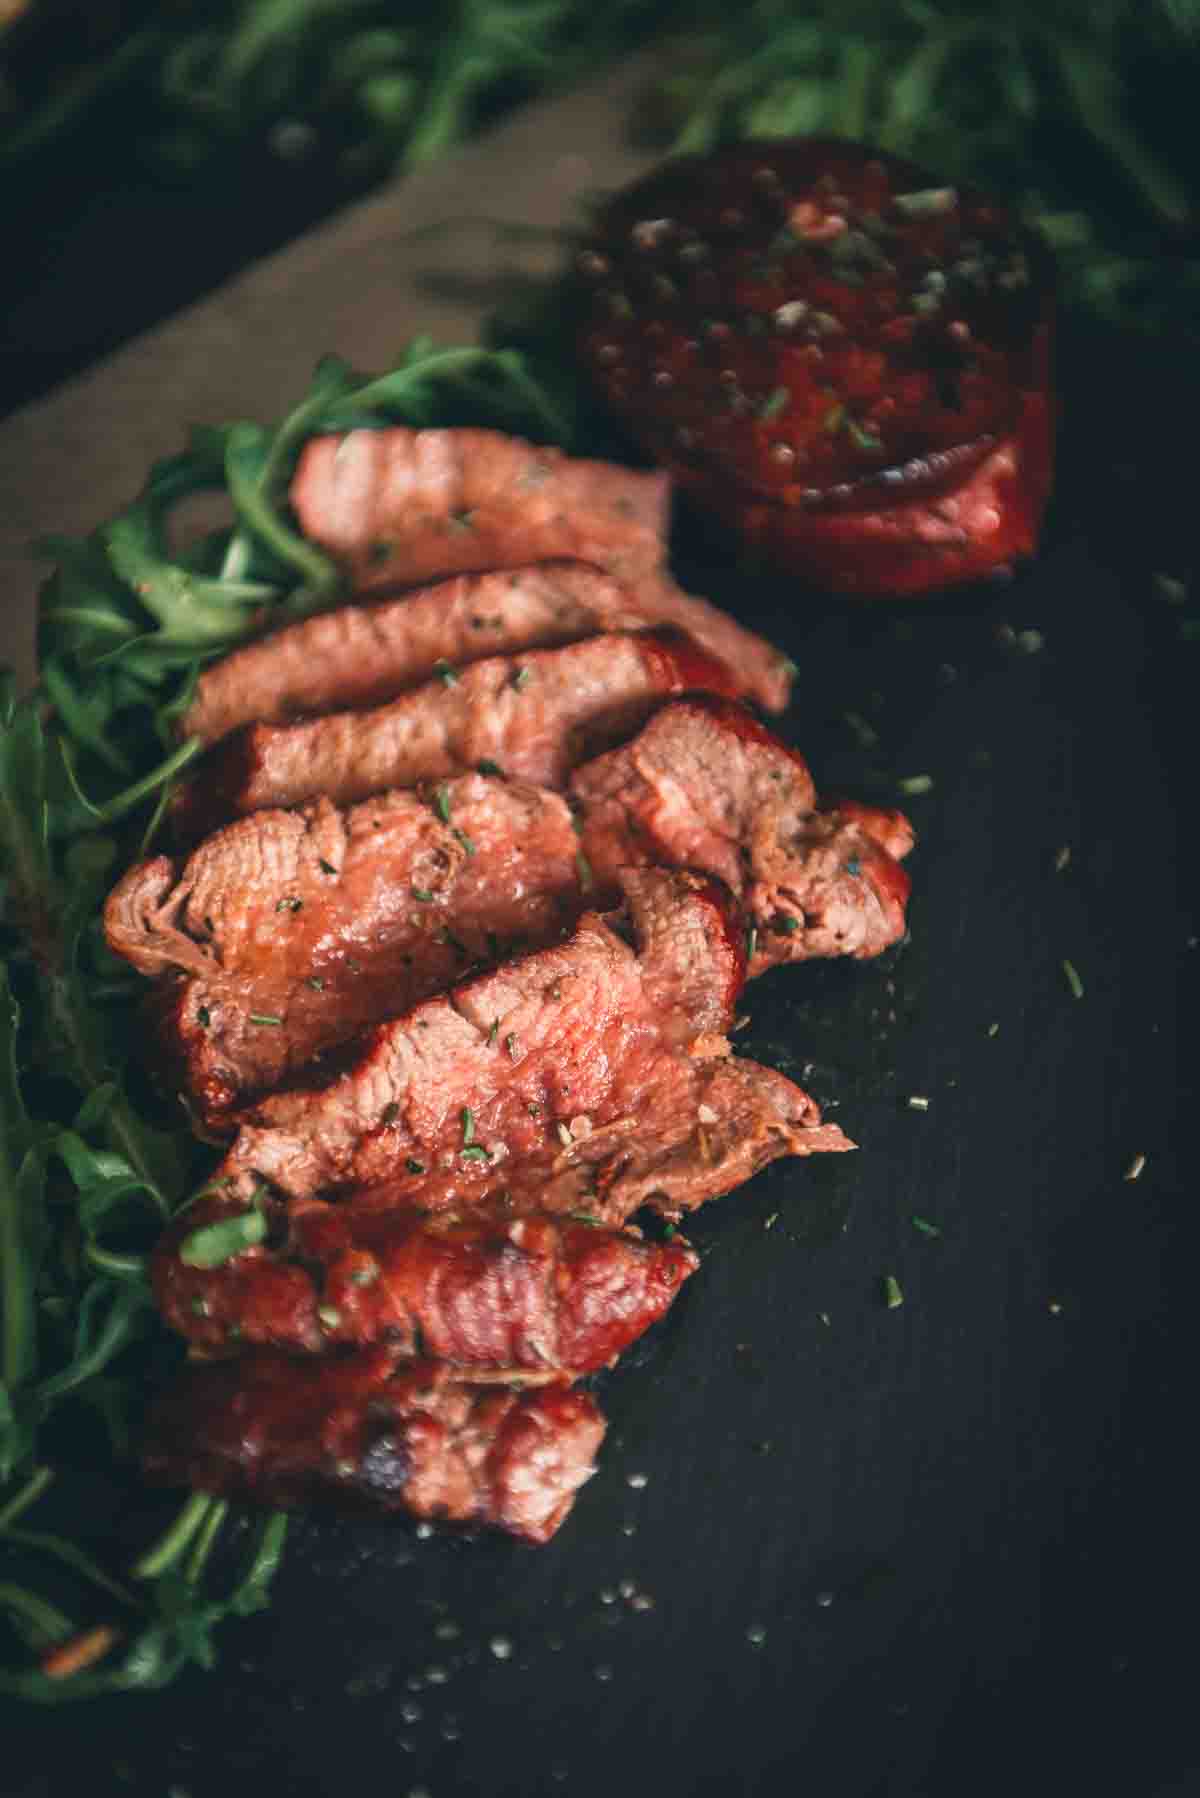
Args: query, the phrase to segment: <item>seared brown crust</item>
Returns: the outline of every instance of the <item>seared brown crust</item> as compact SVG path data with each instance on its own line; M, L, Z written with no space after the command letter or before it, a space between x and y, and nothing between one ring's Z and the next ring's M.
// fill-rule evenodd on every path
M329 1086L277 1093L246 1114L220 1173L251 1187L261 1176L294 1197L390 1179L411 1160L424 1169L470 1166L480 1187L494 1167L538 1154L582 1113L595 1124L616 1118L621 1094L653 1082L655 1064L726 1051L723 1035L745 975L745 944L723 888L688 873L631 870L621 877L628 910L609 919L586 913L568 941L486 972L376 1029L355 1065ZM632 929L636 951L613 926Z
M561 450L536 446L502 433L472 429L424 430L394 429L315 438L305 446L289 495L304 534L327 550L346 571L355 592L385 591L462 571L502 569L561 558L590 563L628 581L658 567L664 557L670 482L661 473L640 473L611 463L568 458Z
M621 866L692 865L720 876L741 900L755 932L751 975L779 962L826 956L872 957L904 936L909 880L895 858L912 847L912 831L903 815L852 804L818 812L807 764L738 705L718 698L697 695L665 707L628 743L588 763L572 776L569 791L581 814L581 841L590 865L605 881Z
M302 1503L316 1497L454 1523L493 1525L532 1542L546 1542L568 1514L579 1486L591 1476L605 1424L589 1394L560 1385L525 1392L460 1383L443 1364L405 1362L395 1351L382 1346L336 1358L298 1359L266 1350L186 1371L150 1409L142 1452L143 1469L154 1480L275 1505Z
M684 592L663 572L650 572L628 586L595 569L573 563L552 563L508 571L466 575L374 604L351 604L293 624L230 653L199 676L193 701L179 723L179 734L214 742L247 723L284 723L330 711L376 706L434 675L440 662L456 670L485 656L555 646L594 635L665 623L679 627L728 664L748 695L775 712L786 704L790 681L789 664L772 646L708 602Z
M275 1086L319 1055L452 983L471 965L553 940L584 908L577 837L563 798L526 785L470 773L429 792L387 792L342 813L323 798L299 810L259 812L208 837L183 865L161 856L130 871L110 895L104 914L109 945L146 975L180 974L157 994L157 1021L172 1064L210 1125L232 1105Z
M320 794L344 804L386 789L454 775L489 761L511 776L560 790L572 766L632 733L664 699L694 688L736 697L740 684L728 669L682 633L663 631L601 636L557 649L485 658L448 679L436 679L373 711L336 713L292 726L253 725L226 739L181 793L175 814L182 830L193 838L232 816L269 806L293 805Z
M646 451L670 469L679 487L774 564L831 590L904 595L932 590L1006 564L1033 549L1050 482L1052 444L1049 373L1052 292L1048 256L1002 206L974 190L946 188L916 165L865 146L827 138L761 140L667 163L611 200L579 265L588 289L579 350L602 395Z
M216 1195L190 1207L157 1245L151 1265L155 1297L165 1321L191 1343L209 1351L226 1350L230 1342L316 1353L384 1341L406 1354L428 1354L464 1369L513 1368L575 1378L611 1361L664 1314L699 1259L682 1241L652 1242L576 1219L539 1214L505 1215L485 1206L463 1215L316 1202L270 1207L271 1239L214 1268L189 1267L179 1254L192 1232L243 1209Z

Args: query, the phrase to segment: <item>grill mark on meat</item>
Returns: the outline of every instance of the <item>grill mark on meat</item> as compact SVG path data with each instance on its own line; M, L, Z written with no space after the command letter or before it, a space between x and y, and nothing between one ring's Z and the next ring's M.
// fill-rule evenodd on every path
M664 573L646 574L629 588L597 570L579 564L563 563L465 576L371 605L348 605L296 623L232 652L199 676L193 701L179 723L178 734L214 742L250 722L285 723L333 710L374 707L433 676L441 663L456 670L485 656L561 645L593 635L666 624L682 628L731 668L745 693L776 712L786 705L790 679L787 662L766 642L706 601L681 591Z
M211 1124L232 1104L277 1085L317 1056L461 978L470 965L554 939L583 909L573 821L562 797L530 786L470 774L449 782L441 794L391 791L341 813L323 798L298 811L257 813L209 837L182 866L161 856L130 871L110 896L105 911L106 938L114 950L148 976L175 969L187 977L160 990L156 1007L160 1032L174 1066ZM251 1017L278 1018L278 1026L254 1025Z
M582 1113L609 1118L620 1085L654 1079L653 1064L680 1053L719 1053L745 969L739 929L713 882L683 873L647 870L624 873L621 880L640 953L632 950L594 913L585 914L568 942L521 958L461 984L450 999L439 997L376 1029L356 1066L329 1087L275 1094L246 1115L221 1173L246 1179L262 1176L293 1196L388 1178L410 1157L428 1165L456 1166L464 1148L482 1149L496 1161L523 1157L544 1147L554 1126ZM461 1108L471 1108L473 1142L462 1138ZM490 1164L471 1156L480 1172ZM517 1053L504 1051L510 1036Z
M189 1368L151 1407L142 1449L142 1467L150 1479L269 1504L295 1504L318 1498L454 1523L492 1525L531 1542L546 1542L566 1518L579 1487L590 1477L606 1426L590 1394L560 1385L524 1392L462 1383L443 1364L405 1364L395 1350L380 1346L349 1355L307 1360L262 1350L227 1362Z
M665 707L629 742L576 770L569 786L581 819L581 842L589 864L601 881L623 866L688 864L717 874L742 900L756 933L751 975L777 963L825 956L872 957L904 936L909 879L896 858L912 848L913 831L903 814L847 802L830 811L816 811L813 783L802 757L782 744L741 707L718 697L696 696Z
M338 560L356 593L378 592L460 572L501 569L563 558L590 563L625 580L657 569L664 559L670 489L667 477L659 472L641 473L607 462L577 459L494 431L466 429L416 431L402 427L314 438L305 445L289 495L303 532Z
M175 813L182 831L193 837L230 816L270 806L294 805L321 793L344 804L385 789L452 775L491 760L513 777L560 789L573 766L630 735L662 700L695 688L735 697L739 684L727 668L681 632L663 631L601 636L558 649L487 658L465 668L452 686L437 679L369 712L337 712L299 725L249 725L225 740L179 795Z
M254 1246L215 1268L188 1267L179 1255L189 1233L241 1210L216 1196L192 1206L161 1240L151 1261L155 1297L165 1321L190 1343L209 1352L224 1350L230 1341L314 1353L384 1341L408 1355L424 1352L468 1370L480 1367L531 1369L574 1378L607 1364L665 1313L684 1281L699 1265L696 1254L681 1241L649 1243L636 1236L566 1218L477 1208L464 1217L300 1201L272 1220L277 1246Z

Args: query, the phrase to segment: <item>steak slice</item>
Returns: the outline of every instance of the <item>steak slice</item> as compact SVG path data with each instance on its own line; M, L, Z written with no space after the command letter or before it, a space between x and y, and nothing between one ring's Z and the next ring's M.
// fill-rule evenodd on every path
M428 794L390 791L343 812L322 798L299 810L259 812L208 837L183 865L163 856L133 868L111 893L104 914L109 946L146 975L181 974L161 987L155 1009L172 1067L210 1124L247 1095L276 1086L318 1055L456 981L470 964L552 940L584 908L576 836L568 807L560 795L471 773Z
M452 775L483 764L495 764L513 777L560 789L572 767L634 732L661 700L697 687L734 697L739 683L726 667L680 632L664 631L594 637L569 646L517 656L490 657L421 686L372 711L335 713L291 726L257 724L244 728L221 743L199 774L182 788L176 814L183 830L194 837L229 817L269 806L294 805L321 793L344 804L385 789Z
M403 1163L392 1178L353 1194L359 1210L418 1206L429 1212L479 1210L501 1217L547 1213L617 1229L644 1206L673 1221L738 1187L781 1156L850 1151L856 1146L835 1124L823 1123L815 1101L785 1076L742 1057L649 1057L619 1081L606 1113L581 1114L555 1128L554 1139L515 1163L500 1162L481 1185L472 1168L432 1166L418 1175ZM652 1089L640 1090L638 1082L653 1082Z
M689 865L720 877L742 901L754 930L751 975L779 962L822 956L872 957L904 936L909 879L896 858L912 848L913 832L902 814L849 803L828 811L814 811L815 793L806 763L737 704L703 694L673 703L659 711L633 740L575 770L569 792L581 816L581 845L596 879L605 883L621 866Z
M277 1092L246 1114L220 1173L253 1185L260 1176L294 1197L382 1180L414 1160L421 1168L471 1166L479 1185L492 1165L536 1154L578 1115L607 1113L624 1075L676 1054L724 1053L723 1036L744 977L744 946L724 889L698 876L645 869L622 876L627 908L606 918L587 912L569 940L479 975L374 1030L357 1062L330 1086Z
M532 1391L463 1384L443 1365L405 1361L396 1350L381 1346L340 1357L299 1359L267 1350L188 1370L150 1408L142 1452L142 1468L151 1479L274 1505L302 1503L314 1497L456 1523L493 1525L534 1543L548 1540L567 1516L579 1487L590 1477L606 1425L591 1395L559 1384Z
M554 563L509 571L466 575L371 605L351 604L292 624L228 654L200 675L193 700L178 725L180 737L198 736L212 743L248 722L284 723L334 710L375 706L434 675L442 663L456 669L487 656L555 646L597 634L666 623L683 629L730 666L745 693L775 712L786 706L790 682L789 663L765 641L704 600L685 593L662 573L645 574L629 587L583 564Z
M304 447L289 495L303 533L337 559L357 593L394 589L459 572L505 568L563 558L590 563L625 580L658 568L664 558L670 491L668 478L659 472L639 473L612 463L577 459L496 431L473 429L397 429L317 437Z
M430 1217L420 1210L299 1201L269 1208L270 1238L213 1267L189 1265L188 1244L194 1233L241 1211L235 1203L213 1195L190 1207L157 1244L151 1265L155 1296L165 1321L189 1342L208 1351L222 1351L232 1341L312 1353L385 1341L408 1355L428 1354L467 1370L479 1367L530 1369L573 1378L606 1365L664 1314L684 1281L700 1263L692 1250L679 1241L652 1242L576 1219L533 1214L503 1217L496 1208Z
M684 872L632 869L621 874L627 909L606 918L588 912L567 942L488 971L374 1031L361 1058L331 1085L278 1092L247 1113L218 1175L245 1195L265 1180L298 1199L329 1189L384 1185L386 1204L410 1203L432 1210L468 1203L506 1186L540 1195L524 1208L563 1211L585 1208L602 1222L617 1223L657 1194L672 1212L701 1203L779 1155L851 1146L835 1127L822 1126L814 1103L789 1082L747 1062L727 1063L726 1028L744 975L744 940L718 884Z

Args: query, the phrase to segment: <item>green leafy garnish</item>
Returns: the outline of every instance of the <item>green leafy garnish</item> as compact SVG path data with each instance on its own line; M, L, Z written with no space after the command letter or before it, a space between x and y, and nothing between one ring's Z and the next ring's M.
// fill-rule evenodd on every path
M27 1650L0 1673L0 1691L42 1702L164 1684L190 1662L212 1665L216 1625L263 1602L283 1548L284 1518L267 1518L239 1582L214 1597L203 1574L231 1516L224 1500L190 1498L158 1543L121 1578L62 1536L24 1527L51 1482L54 1449L82 1410L99 1418L119 1468L130 1460L134 1411L152 1366L169 1364L179 1347L160 1324L147 1277L147 1256L164 1225L206 1186L214 1156L128 1062L141 1037L142 982L108 952L99 923L103 899L124 868L144 854L178 778L204 745L175 738L199 669L252 634L337 601L341 576L326 556L297 532L286 493L297 455L313 432L406 425L491 424L563 443L571 421L515 352L469 347L440 350L420 339L383 376L365 376L327 358L300 404L273 430L244 421L194 431L185 449L155 466L135 503L84 541L55 538L41 548L56 563L39 600L40 685L19 699L10 676L0 671L0 1552L0 1611ZM256 1206L187 1231L178 1250L184 1266L213 1269L266 1238L267 1219ZM181 526L182 503L203 492L225 494L232 516L224 530L189 540ZM255 1026L279 1028L275 1014L250 1013ZM214 1021L203 1003L193 1015L202 1030Z
M260 1210L251 1209L241 1214L223 1219L197 1229L185 1237L180 1245L179 1257L185 1266L207 1270L222 1265L247 1248L261 1243L267 1235L267 1220Z

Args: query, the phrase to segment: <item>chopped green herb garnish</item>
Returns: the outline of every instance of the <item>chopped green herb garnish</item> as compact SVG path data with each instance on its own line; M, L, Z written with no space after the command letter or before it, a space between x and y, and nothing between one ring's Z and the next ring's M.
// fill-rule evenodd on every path
M1167 603L1174 606L1184 605L1187 597L1187 583L1182 579L1163 573L1159 573L1154 576L1155 586L1160 597Z
M318 865L321 871L328 876L335 876L338 871L335 867L324 858L319 858Z
M913 1215L911 1220L914 1227L919 1233L929 1237L940 1237L942 1233L940 1227L917 1215Z
M780 415L790 405L791 395L787 387L781 385L774 388L758 407L759 420L769 421Z
M585 893L592 891L595 885L594 875L590 863L581 849L576 852L575 860L581 891Z
M503 770L500 765L491 759L486 758L477 763L477 771L484 776L503 777Z
M892 205L907 218L920 218L946 215L956 208L958 195L953 187L942 187L917 190L892 196Z
M296 913L302 909L303 901L298 897L292 896L278 900L275 909L277 913L284 912Z
M235 1216L223 1218L197 1229L184 1237L179 1249L179 1258L186 1267L209 1269L222 1265L244 1250L263 1242L268 1232L267 1219L260 1210L253 1208Z
M532 678L532 671L527 665L523 665L514 672L510 684L516 691L521 692L526 688Z
M1062 970L1068 987L1073 997L1078 1000L1084 996L1084 986L1081 978L1073 963L1068 959L1064 958L1062 962Z
M898 1279L893 1274L889 1274L884 1277L883 1284L883 1294L887 1309L892 1310L900 1308L904 1302L904 1295Z
M901 778L897 783L898 790L905 795L916 796L926 794L934 789L934 778L926 773Z
M499 1018L493 1019L488 1033L487 1040L488 1046L494 1045L497 1040L499 1028Z
M596 1228L601 1226L601 1220L592 1214L582 1211L572 1211L568 1215L571 1220L589 1227ZM673 1234L673 1226L668 1226L663 1235Z
M753 960L757 947L757 927L752 925L747 928L745 936L745 949L747 960Z
M248 1015L248 1020L252 1025L267 1027L282 1027L282 1018L276 1015L251 1012Z
M872 748L878 745L878 734L868 720L858 712L848 709L842 716L863 748Z
M426 1167L424 1163L413 1157L406 1158L406 1167L409 1172L415 1175L423 1175L426 1171Z
M470 1107L463 1107L460 1112L460 1117L462 1133L462 1141L464 1146L472 1144L475 1139L475 1121L473 1112Z
M322 992L325 987L325 981L322 977L315 975L311 975L305 978L305 985L316 992Z
M479 1144L472 1144L461 1149L460 1154L462 1159L476 1161L490 1161L491 1156L488 1150Z
M450 513L448 522L452 531L465 532L474 528L474 509L459 509Z
M353 1269L349 1276L350 1282L357 1286L366 1286L372 1284L378 1279L380 1271L378 1262L372 1257Z
M421 903L429 903L433 902L435 895L431 890L414 886L410 889L413 899Z
M845 864L845 871L853 877L857 877L861 875L862 869L861 859L857 855L849 857Z
M801 928L800 921L793 914L779 913L776 918L776 929L785 934L794 934Z
M203 1029L208 1029L211 1023L211 1013L209 1007L202 1004L197 1009L196 1017L200 1025Z
M440 819L445 823L449 824L451 815L451 803L448 785L443 782L435 788L433 800L434 809Z
M476 845L469 835L459 828L454 827L452 833L469 857L473 857L476 853Z
M443 658L434 663L434 674L448 687L455 687L459 681L459 676L452 666Z

